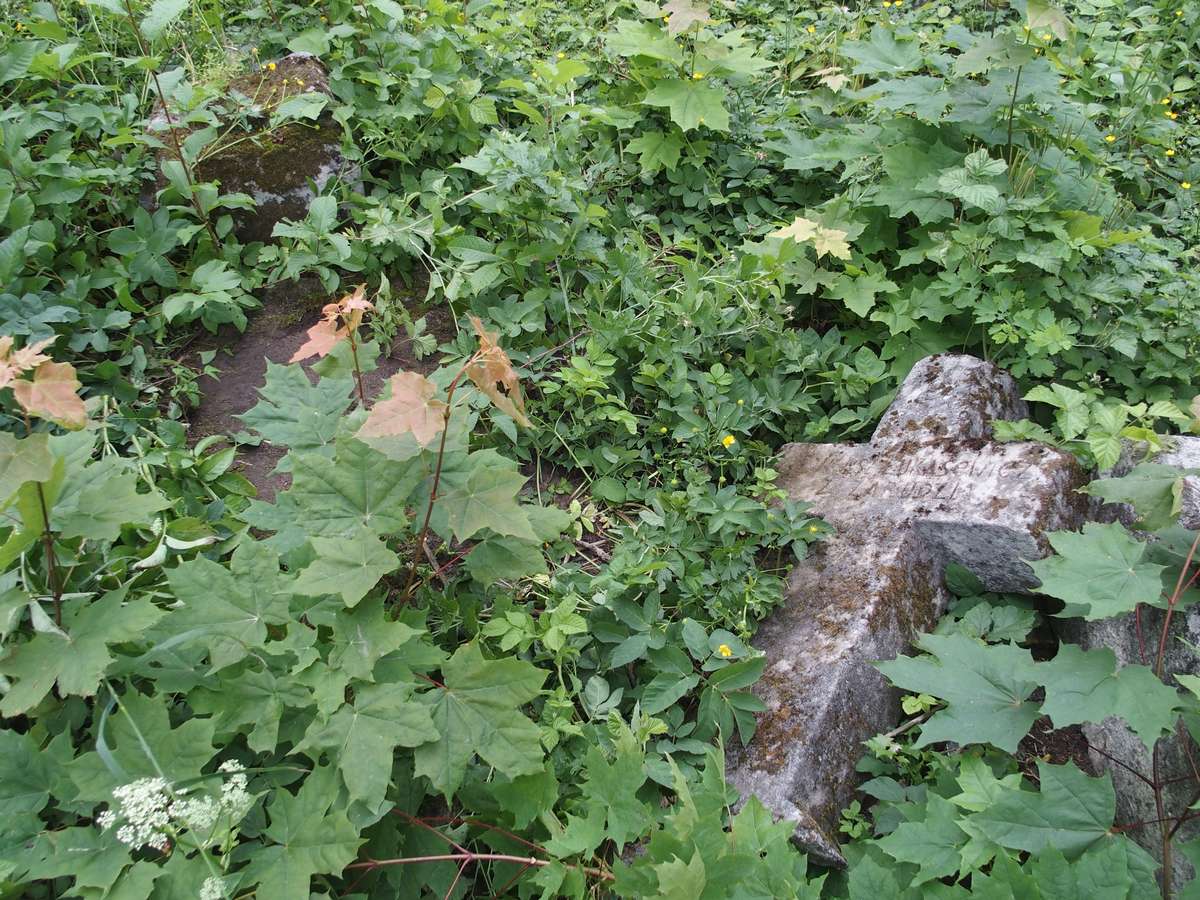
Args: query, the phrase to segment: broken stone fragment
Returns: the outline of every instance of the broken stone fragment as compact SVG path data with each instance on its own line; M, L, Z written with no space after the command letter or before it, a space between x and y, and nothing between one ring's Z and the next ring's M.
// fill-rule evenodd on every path
M285 219L296 221L304 219L313 200L323 192L332 179L357 180L357 169L342 153L343 130L326 111L314 120L295 121L272 128L270 121L272 112L301 96L322 95L332 98L325 69L312 54L293 53L252 73L232 80L225 93L242 100L250 129L228 128L228 123L221 122L221 134L214 147L207 148L194 168L197 182L218 182L221 194L244 193L255 199L256 209L233 211L234 232L243 243L271 240L274 226ZM160 151L160 159L174 157L173 143L167 135L168 119L160 107L149 124L168 148ZM153 194L143 198L145 205L153 208ZM154 192L166 184L160 173Z
M780 483L791 499L807 501L838 530L828 541L816 546L792 574L785 603L763 623L753 643L766 654L766 672L754 690L767 706L750 747L729 749L730 781L744 797L754 793L778 817L796 822L795 839L817 862L842 864L836 836L839 812L850 803L857 782L855 768L868 739L893 727L899 715L898 695L871 663L903 654L919 631L931 629L950 601L941 579L945 564L954 561L974 571L989 590L1028 591L1036 582L1026 561L1046 555L1045 532L1079 526L1087 504L1078 492L1085 475L1072 455L1037 443L998 443L991 440L992 420L1024 418L1027 411L1012 377L994 366L971 356L943 355L923 359L912 369L869 443L854 445L788 445L779 460Z

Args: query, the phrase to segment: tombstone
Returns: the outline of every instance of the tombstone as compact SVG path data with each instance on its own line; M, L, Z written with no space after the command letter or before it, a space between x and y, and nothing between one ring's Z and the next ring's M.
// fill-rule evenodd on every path
M1102 722L1085 724L1082 729L1089 743L1091 761L1098 771L1110 771L1117 797L1117 819L1121 822L1152 822L1160 818L1152 790L1131 769L1150 776L1156 765L1138 737L1118 718L1109 718ZM1148 644L1153 645L1163 626L1163 610L1144 606L1139 620L1134 614L1089 622L1080 619L1058 620L1056 624L1060 639L1080 645L1083 649L1111 648L1121 666L1142 662L1138 636L1139 626ZM1180 815L1194 801L1197 788L1193 766L1198 751L1195 744L1180 728L1176 735L1159 741L1158 776L1168 783L1163 795L1165 816ZM1200 657L1189 645L1200 645L1200 605L1191 606L1174 615L1164 661L1166 680L1171 684L1176 673L1200 675ZM1176 437L1163 452L1147 461L1180 469L1200 469L1200 437ZM1200 475L1183 477L1178 524L1189 530L1200 530ZM1161 835L1155 826L1131 830L1130 835L1161 863L1162 855ZM1118 520L1136 529L1134 509L1122 504L1106 505L1098 517L1108 521ZM1193 877L1194 868L1181 852L1174 854L1173 882L1177 889ZM1176 845L1200 835L1200 819L1182 824L1175 837ZM1122 477L1136 464L1130 451L1109 476Z
M793 444L783 448L779 482L792 499L807 501L838 530L827 542L811 547L809 557L792 572L785 604L762 623L754 642L767 656L766 670L754 691L767 704L751 746L730 748L730 781L744 798L754 793L776 817L796 822L794 839L818 863L844 866L835 835L840 812L852 800L864 741L893 727L899 714L898 694L870 663L903 654L919 631L931 630L950 602L942 578L945 564L954 561L972 570L991 591L1026 591L1038 583L1025 560L1046 556L1045 532L1079 527L1087 505L1078 491L1086 477L1072 455L1035 442L996 443L991 438L991 420L1025 418L1028 412L1012 377L990 364L970 356L942 355L925 358L912 369L868 444Z

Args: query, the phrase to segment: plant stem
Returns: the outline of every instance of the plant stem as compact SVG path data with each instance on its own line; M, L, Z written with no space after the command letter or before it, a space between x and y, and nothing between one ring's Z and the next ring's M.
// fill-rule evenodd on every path
M348 336L356 382L358 396L361 404L365 406L366 402L361 370L357 350L357 343L355 337L355 331L352 329L348 329Z
M551 859L539 859L535 857L524 857L511 854L466 852L386 859L382 860L370 859L348 865L346 869L375 869L395 865L404 865L431 862L463 862L467 863L487 861L508 862L534 867L544 867L557 862ZM576 868L588 875L607 881L613 880L614 876L606 870L590 867L585 867L562 864L567 868Z
M50 527L48 508L42 483L35 482L44 527L41 537L48 564L50 586L53 596L55 624L60 627L62 623L61 606L62 588L54 546L54 542Z

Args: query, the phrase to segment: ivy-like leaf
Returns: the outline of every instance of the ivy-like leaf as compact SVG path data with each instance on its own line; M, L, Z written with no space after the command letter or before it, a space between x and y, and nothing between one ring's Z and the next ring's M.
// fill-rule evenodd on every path
M436 789L449 799L461 784L468 763L475 754L510 777L536 773L544 767L538 727L520 711L520 707L537 697L547 672L515 657L486 661L476 641L460 647L442 667L443 684L421 696L430 706L434 725L441 738L418 747L415 754L415 773L428 777Z
M1090 621L1107 618L1131 612L1140 603L1163 606L1161 576L1164 566L1142 561L1148 546L1136 540L1118 523L1088 523L1081 533L1055 532L1047 536L1057 555L1031 563L1034 572L1041 582L1039 592L1065 601L1067 605L1058 615L1065 617L1081 616Z

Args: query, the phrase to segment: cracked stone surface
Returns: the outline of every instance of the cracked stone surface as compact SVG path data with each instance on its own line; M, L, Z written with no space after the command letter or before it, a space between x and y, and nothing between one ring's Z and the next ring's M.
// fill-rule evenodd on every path
M1022 419L1028 413L1013 378L995 366L970 356L940 355L921 360L909 374L868 444L792 444L782 450L780 484L794 500L806 500L838 530L791 573L786 603L763 623L753 643L767 654L766 671L754 690L767 706L750 747L729 749L730 781L744 797L754 793L776 816L796 822L795 839L817 862L843 864L836 837L839 812L852 800L863 742L898 722L898 695L870 663L903 654L918 631L931 629L950 601L941 579L945 564L955 561L977 573L989 590L1028 591L1036 582L1026 561L1048 553L1045 532L1080 526L1087 510L1086 498L1076 492L1086 479L1074 456L1037 443L994 443L990 423L996 419Z

